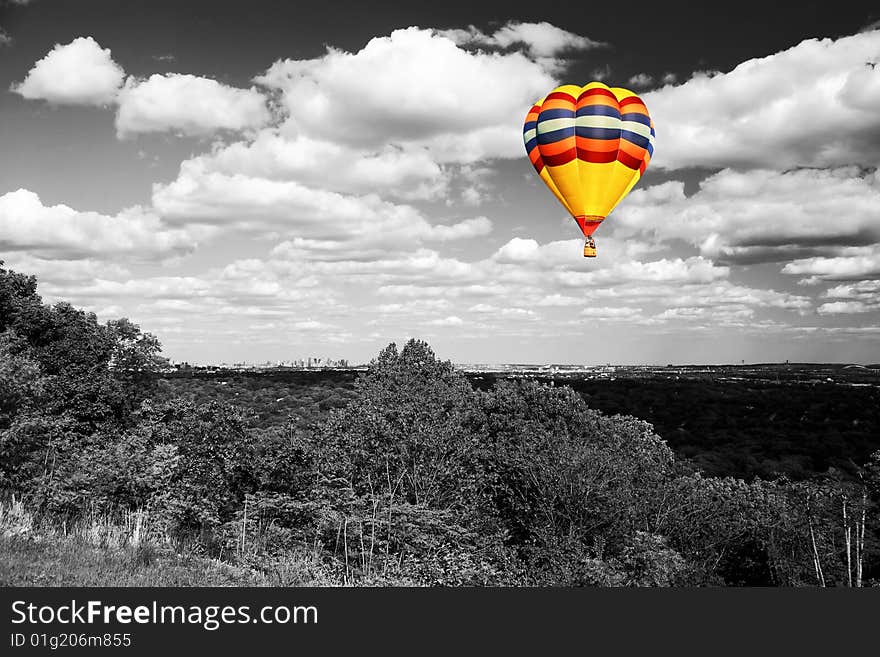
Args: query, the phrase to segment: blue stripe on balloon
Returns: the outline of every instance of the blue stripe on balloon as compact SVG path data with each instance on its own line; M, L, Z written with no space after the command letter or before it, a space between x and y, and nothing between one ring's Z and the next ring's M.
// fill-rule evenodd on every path
M605 105L588 105L577 109L577 117L586 116L608 116L618 118L620 118L620 111L616 108Z
M650 144L650 140L643 136L633 132L625 130L620 131L620 137L642 148L646 149Z
M557 130L537 135L537 143L543 145L552 144L564 139L574 137L575 133L574 127Z
M598 128L594 127L576 126L576 135L579 137L602 140L607 140L618 139L622 133L620 129L616 128Z
M575 114L574 110L562 108L556 108L554 109L549 109L541 111L538 117L539 122L552 119L561 118L574 118Z
M530 153L532 149L536 144L537 142L537 138L532 138L532 139L526 142L525 141L525 145L527 153Z
M626 121L631 121L640 123L647 126L650 126L651 121L649 117L642 113L626 113L621 115L621 120Z
M524 133L531 129L532 129L536 128L537 122L538 121L529 121L524 124L523 131Z

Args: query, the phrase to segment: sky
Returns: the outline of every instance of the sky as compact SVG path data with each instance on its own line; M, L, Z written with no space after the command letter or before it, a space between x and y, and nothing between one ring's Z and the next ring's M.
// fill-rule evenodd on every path
M367 362L391 341L425 338L440 357L463 363L603 363L880 362L880 12L858 3L735 3L699 9L691 3L632 3L623 16L616 3L333 2L312 3L133 0L0 0L0 258L12 269L36 275L44 301L69 301L106 319L125 316L161 339L166 357L197 363L282 361L312 356ZM650 110L657 131L653 160L641 181L595 234L600 257L583 259L580 230L535 174L521 144L522 120L532 104L559 84L595 80L636 90Z

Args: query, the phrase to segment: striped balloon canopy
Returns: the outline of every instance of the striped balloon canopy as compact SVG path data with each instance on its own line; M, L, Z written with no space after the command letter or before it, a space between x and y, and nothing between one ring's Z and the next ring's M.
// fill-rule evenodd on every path
M600 224L636 184L648 165L653 152L654 126L644 102L634 92L621 88L611 88L600 82L591 82L585 86L565 85L556 88L532 107L526 116L523 135L527 153L539 176L572 216L588 239Z

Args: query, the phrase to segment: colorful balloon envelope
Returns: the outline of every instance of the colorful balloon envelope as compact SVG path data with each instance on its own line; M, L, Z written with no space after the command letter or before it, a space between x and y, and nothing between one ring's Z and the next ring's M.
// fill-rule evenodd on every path
M639 180L649 163L653 152L654 126L644 102L634 92L621 88L611 88L600 82L591 82L585 86L565 85L556 88L532 107L526 116L523 133L527 154L540 177L575 220L585 236L584 256L596 256L592 234Z

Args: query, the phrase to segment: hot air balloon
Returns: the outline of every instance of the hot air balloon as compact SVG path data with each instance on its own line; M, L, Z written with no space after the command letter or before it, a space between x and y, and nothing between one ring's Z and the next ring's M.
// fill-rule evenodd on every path
M540 177L575 220L585 236L584 257L595 257L596 249L592 234L638 181L648 165L653 152L654 126L644 102L634 92L621 88L611 88L600 82L591 82L585 86L565 85L556 88L532 107L525 118L523 134L527 154Z

